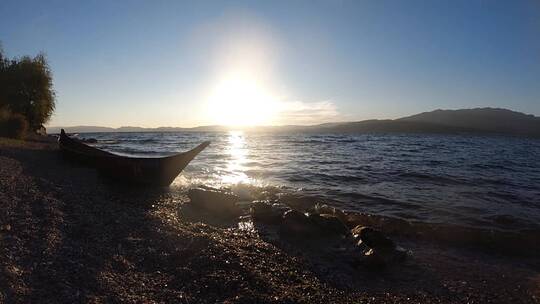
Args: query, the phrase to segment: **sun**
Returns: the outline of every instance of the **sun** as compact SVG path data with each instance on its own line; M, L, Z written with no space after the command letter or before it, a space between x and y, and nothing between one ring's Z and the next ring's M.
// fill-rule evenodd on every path
M267 125L272 123L276 115L277 108L275 100L269 92L263 88L264 87L255 80L241 75L230 75L219 82L211 92L207 106L207 110L213 123L230 126L244 126Z

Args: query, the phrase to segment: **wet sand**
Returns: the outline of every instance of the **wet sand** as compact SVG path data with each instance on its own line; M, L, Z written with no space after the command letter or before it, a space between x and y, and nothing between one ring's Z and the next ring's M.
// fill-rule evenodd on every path
M410 237L393 238L397 243L412 253L406 262L376 272L347 263L341 254L269 238L260 233L219 224L208 218L190 219L177 212L188 200L185 189L135 189L111 183L97 174L93 169L78 166L60 159L55 143L27 142L0 139L0 285L0 303L71 303L75 302L92 303L111 302L134 303L148 302L181 303L473 303L540 303L540 257L496 254L486 250L468 248Z

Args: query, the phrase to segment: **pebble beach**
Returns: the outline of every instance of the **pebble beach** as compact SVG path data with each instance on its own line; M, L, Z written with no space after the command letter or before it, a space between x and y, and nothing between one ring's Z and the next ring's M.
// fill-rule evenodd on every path
M176 190L135 188L112 183L92 169L68 162L61 158L56 143L51 141L20 141L0 138L0 287L0 303L310 303L540 303L540 258L525 248L515 247L514 252L502 251L402 233L388 234L393 241L408 252L407 259L400 263L376 270L352 263L349 256L330 240L306 244L274 236L264 226L252 225L250 229L243 228L238 218L221 219L211 212L189 213L188 188ZM244 214L239 217L249 223L249 214Z

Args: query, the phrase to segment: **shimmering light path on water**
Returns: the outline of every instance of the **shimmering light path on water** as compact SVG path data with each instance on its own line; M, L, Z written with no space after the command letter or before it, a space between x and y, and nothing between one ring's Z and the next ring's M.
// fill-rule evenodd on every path
M186 150L207 139L213 143L196 158L176 180L177 184L193 184L202 183L216 186L243 183L278 186L286 189L324 198L343 208L421 221L515 230L540 227L540 139L455 135L348 135L326 134L253 134L238 132L225 133L107 133L82 135L99 139L97 146L117 153L153 157Z

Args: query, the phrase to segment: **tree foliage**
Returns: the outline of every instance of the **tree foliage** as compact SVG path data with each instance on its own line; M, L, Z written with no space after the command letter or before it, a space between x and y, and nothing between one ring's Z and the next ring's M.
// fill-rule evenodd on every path
M43 54L39 54L33 58L26 56L10 59L6 57L0 47L0 108L11 113L22 115L27 121L31 129L35 130L48 121L55 109L55 93L53 89L52 74L46 58Z
M12 138L23 139L26 135L29 128L27 120L23 115L16 113L12 113L8 110L0 109L0 137L8 137Z

